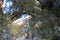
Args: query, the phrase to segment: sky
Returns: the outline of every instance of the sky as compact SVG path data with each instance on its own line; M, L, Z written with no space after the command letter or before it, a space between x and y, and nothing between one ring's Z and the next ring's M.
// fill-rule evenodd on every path
M15 12L18 12L19 10L19 8L15 6L13 8L13 3L14 5L13 1L9 0L3 0L2 9L3 14L9 14L7 13L12 14ZM11 9L11 7L12 7L12 8Z

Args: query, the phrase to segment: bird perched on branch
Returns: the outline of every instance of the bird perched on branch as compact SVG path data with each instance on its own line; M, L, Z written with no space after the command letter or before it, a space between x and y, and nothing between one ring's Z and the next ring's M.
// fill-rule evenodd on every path
M27 22L32 18L31 15L25 14L24 14L21 16L22 17L12 22L12 25L21 27L25 25L26 25Z

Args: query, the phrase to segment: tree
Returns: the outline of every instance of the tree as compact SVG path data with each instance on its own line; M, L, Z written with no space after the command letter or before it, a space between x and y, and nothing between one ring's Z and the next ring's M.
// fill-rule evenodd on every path
M8 33L8 34L12 36L13 34L16 38L17 35L20 35L17 37L22 37L22 35L29 35L27 36L32 37L32 40L36 37L36 40L39 39L43 39L52 40L52 39L56 33L56 35L60 35L58 31L56 31L55 27L59 26L60 27L59 23L60 25L60 18L58 18L53 14L55 13L53 13L49 10L46 8L42 10L41 9L41 5L39 2L37 6L36 1L37 0L16 0L18 1L13 0L14 4L12 7L16 6L20 8L18 12L14 12L13 14L3 14L2 9L0 9L0 34L2 34L2 31L3 29L7 29ZM19 19L23 13L23 9L24 10L28 13L26 14L30 14L32 17L32 19L30 21L30 28L27 33L22 31L22 29L25 27L20 27L22 28L13 26L10 24L15 20ZM13 20L10 19L13 17ZM54 9L53 11L55 11ZM59 1L60 0L58 0L58 1ZM17 15L14 15L15 14ZM18 17L15 17L16 16Z

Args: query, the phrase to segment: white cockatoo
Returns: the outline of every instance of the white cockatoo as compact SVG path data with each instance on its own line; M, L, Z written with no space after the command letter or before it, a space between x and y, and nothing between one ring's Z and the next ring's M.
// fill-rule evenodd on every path
M26 25L31 18L32 18L31 15L25 14L23 14L22 17L12 22L12 25L21 27L22 26Z

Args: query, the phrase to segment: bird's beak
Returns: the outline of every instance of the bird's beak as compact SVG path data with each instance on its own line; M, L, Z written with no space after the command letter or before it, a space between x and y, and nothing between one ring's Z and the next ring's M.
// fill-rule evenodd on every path
M32 18L30 14L29 16L25 17L30 20Z

